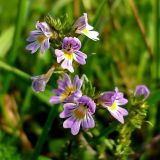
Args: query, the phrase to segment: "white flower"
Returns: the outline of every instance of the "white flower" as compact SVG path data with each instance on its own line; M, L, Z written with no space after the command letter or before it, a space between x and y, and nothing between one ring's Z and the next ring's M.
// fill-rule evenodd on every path
M83 13L85 14L82 16L75 22L74 27L75 29L76 27L76 31L75 32L79 34L83 34L87 36L89 38L95 41L99 40L98 35L100 34L96 31L93 31L93 27L90 25L88 23L87 13Z

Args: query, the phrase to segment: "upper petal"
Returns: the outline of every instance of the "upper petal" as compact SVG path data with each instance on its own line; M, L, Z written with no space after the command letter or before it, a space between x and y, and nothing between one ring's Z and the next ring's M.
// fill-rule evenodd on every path
M118 106L119 105L124 105L128 103L128 100L124 98L123 98L116 100Z
M64 107L63 105L64 109L60 114L60 118L66 118L72 116L73 110L77 107L76 104L72 103L66 103L65 105L64 103Z
M83 81L80 79L78 75L77 74L74 78L73 82L73 86L74 86L78 89L80 89L82 85Z

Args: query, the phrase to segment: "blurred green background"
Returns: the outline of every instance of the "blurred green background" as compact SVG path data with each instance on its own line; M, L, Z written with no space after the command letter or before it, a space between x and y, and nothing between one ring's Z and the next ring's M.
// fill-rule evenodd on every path
M29 35L30 31L35 29L35 24L39 19L41 22L48 13L57 18L68 13L68 21L73 22L84 13L88 13L89 22L100 34L100 41L95 42L82 37L83 46L82 51L88 55L87 64L83 66L77 67L76 71L79 75L86 74L96 88L97 93L101 91L112 90L117 86L128 95L134 90L137 84L145 84L151 89L151 95L148 101L149 107L147 121L143 124L141 129L136 131L132 138L133 142L132 145L135 151L135 155L131 158L136 160L138 154L138 158L143 159L160 159L160 146L159 139L151 148L143 147L154 140L154 137L160 134L160 108L159 104L160 100L160 40L160 23L159 0L68 0L12 0L10 1L0 0L0 21L1 25L0 30L0 160L10 160L29 159L44 125L51 107L49 100L51 94L51 89L57 86L56 82L59 76L57 73L53 75L45 92L41 93L34 93L31 88L30 76L44 74L56 60L52 52L48 51L43 55L39 53L32 55L24 49L27 44L26 39ZM55 109L55 115L53 124L42 150L39 160L60 159L87 159L115 159L113 155L115 146L108 137L103 136L92 142L92 138L88 138L88 142L79 143L76 138L70 135L70 131L62 128L63 121L59 119L58 113L62 110L60 106L58 112ZM99 112L96 121L98 128L92 130L95 135L99 136L104 127L107 128L111 118L107 118L106 114ZM90 143L93 149L87 144L87 150L85 143Z

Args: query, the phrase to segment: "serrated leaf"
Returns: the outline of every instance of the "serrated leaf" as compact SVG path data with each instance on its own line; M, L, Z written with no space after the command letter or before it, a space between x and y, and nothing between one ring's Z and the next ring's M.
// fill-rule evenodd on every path
M82 78L83 82L82 91L84 95L89 95L87 96L93 97L95 93L95 87L93 87L91 82L89 80L85 74L83 74L81 80Z

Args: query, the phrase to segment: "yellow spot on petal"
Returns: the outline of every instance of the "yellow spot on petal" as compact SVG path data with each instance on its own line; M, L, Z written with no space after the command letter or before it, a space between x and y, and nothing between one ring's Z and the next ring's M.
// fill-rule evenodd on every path
M41 35L37 37L38 44L39 43L43 43L46 38L44 35Z
M64 50L64 55L66 59L71 60L74 58L74 53L66 52Z
M88 34L89 32L89 30L85 29L84 28L81 32L85 34Z
M74 116L78 119L83 119L85 115L87 108L85 106L81 105L75 110L74 111Z
M117 104L115 100L111 107L109 107L109 110L114 111L117 109Z
M73 86L69 86L61 96L61 100L63 101L69 96L76 91L76 88Z

